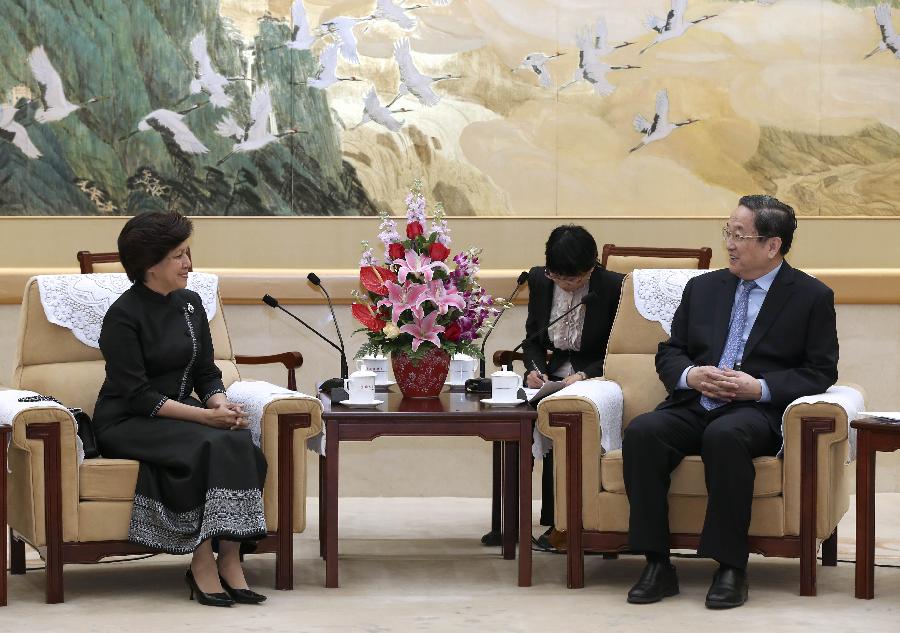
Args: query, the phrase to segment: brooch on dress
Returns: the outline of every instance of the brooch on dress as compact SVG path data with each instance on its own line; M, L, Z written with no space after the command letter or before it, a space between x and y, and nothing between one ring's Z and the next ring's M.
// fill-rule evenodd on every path
M193 314L194 310L194 306L190 303L188 303L186 307L188 313Z

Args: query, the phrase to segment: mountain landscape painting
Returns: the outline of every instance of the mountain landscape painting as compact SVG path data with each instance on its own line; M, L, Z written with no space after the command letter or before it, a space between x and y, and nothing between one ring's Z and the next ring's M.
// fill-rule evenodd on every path
M291 0L2 0L0 66L0 215L130 215L159 208L207 216L359 216L394 210L415 178L450 215L575 216L722 215L742 193L761 192L779 196L805 215L900 215L900 11L897 2L848 0Z

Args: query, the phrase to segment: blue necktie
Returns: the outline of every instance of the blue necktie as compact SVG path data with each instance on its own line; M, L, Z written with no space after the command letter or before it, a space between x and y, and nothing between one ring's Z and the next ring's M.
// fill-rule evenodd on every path
M732 369L743 350L742 335L746 324L749 301L749 295L751 290L758 287L755 281L741 281L738 295L735 302L727 339L718 366L722 369ZM700 401L702 406L708 411L724 405L725 401L708 397L703 394Z

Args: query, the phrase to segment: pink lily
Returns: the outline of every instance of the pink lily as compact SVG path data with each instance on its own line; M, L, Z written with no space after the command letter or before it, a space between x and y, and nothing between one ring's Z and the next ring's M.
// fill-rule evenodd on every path
M441 343L438 337L438 334L445 331L444 327L436 324L435 322L439 314L436 310L423 317L414 314L414 322L400 327L400 332L409 334L413 336L412 349L415 353L423 342L429 342L439 348L441 347Z
M404 283L408 275L414 274L423 276L426 282L432 282L434 270L439 268L449 272L447 265L442 262L432 262L428 256L421 255L410 249L405 254L405 258L393 260L393 264L400 266L397 273L399 282Z
M395 323L399 321L401 314L407 309L411 310L414 316L423 317L422 304L429 299L427 293L428 287L420 284L402 285L389 281L384 281L388 296L377 303L377 307L389 307L392 312L391 320Z
M466 304L464 298L453 285L445 286L443 282L439 281L433 281L428 284L429 293L427 300L431 301L437 306L439 314L446 314L451 306L460 310L464 310Z

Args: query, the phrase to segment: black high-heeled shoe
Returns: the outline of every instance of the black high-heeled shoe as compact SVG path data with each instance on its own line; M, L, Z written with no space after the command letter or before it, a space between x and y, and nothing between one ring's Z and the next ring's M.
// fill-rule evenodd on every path
M234 602L242 604L259 604L263 602L267 599L267 596L260 594L249 589L236 589L231 587L224 578L220 575L220 581L224 589Z
M236 602L226 593L206 593L200 590L190 568L185 573L185 579L190 591L189 599L193 601L195 593L197 596L197 602L205 606L224 607L230 607Z

